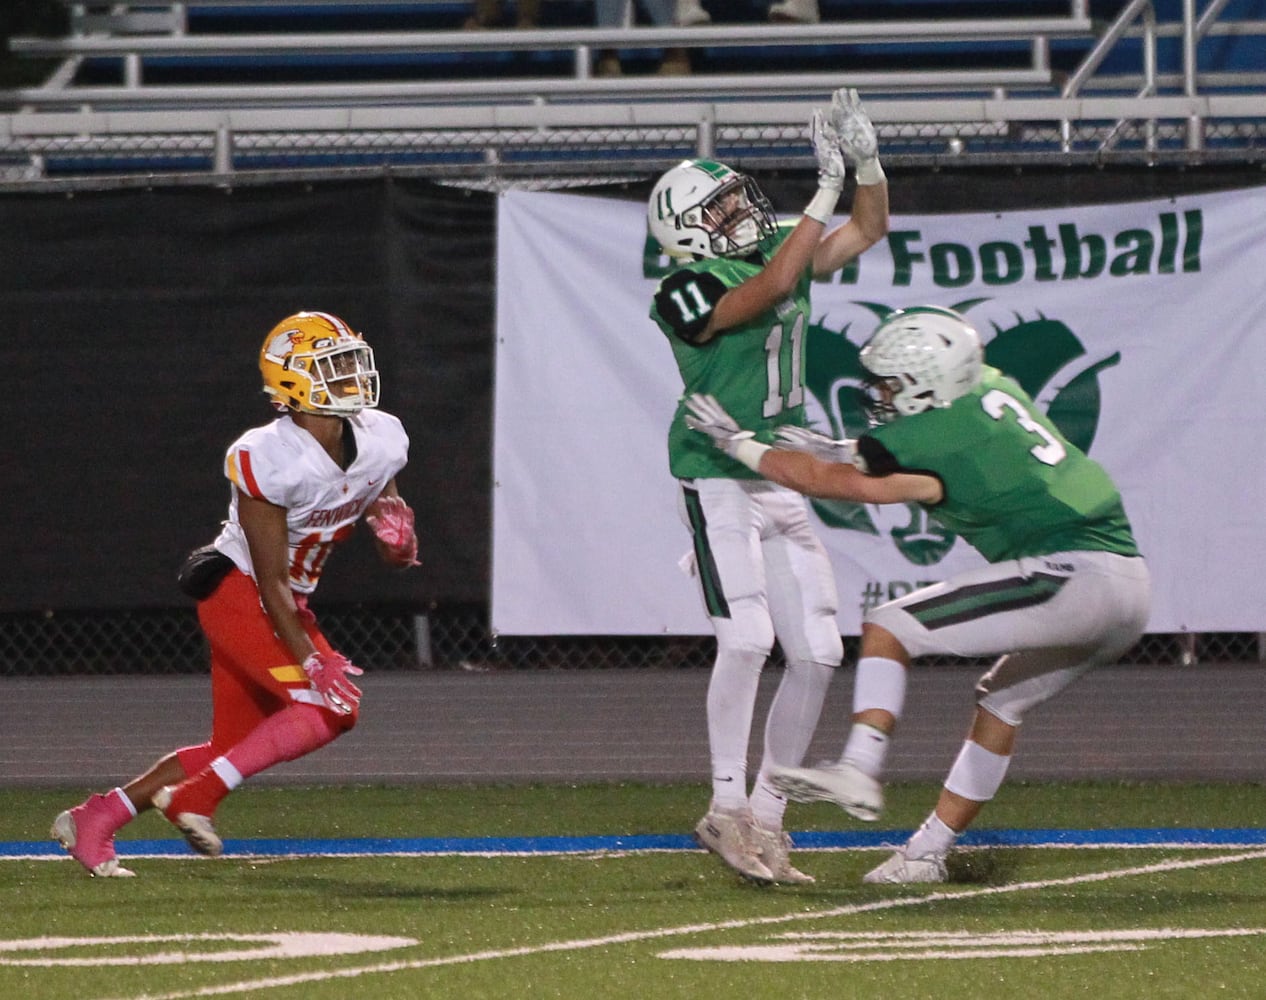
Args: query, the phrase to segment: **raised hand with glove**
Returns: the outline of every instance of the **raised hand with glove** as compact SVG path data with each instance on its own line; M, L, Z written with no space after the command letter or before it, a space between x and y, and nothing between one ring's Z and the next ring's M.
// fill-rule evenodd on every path
M819 189L804 211L805 215L825 225L829 224L837 202L843 188L846 174L846 164L839 133L833 119L832 111L815 109L810 124L810 135L819 168Z
M856 89L842 88L833 93L829 116L830 123L842 153L854 167L857 183L862 186L878 184L886 179L878 154L878 142L875 128L861 101Z
M380 552L385 560L393 565L403 568L420 565L417 559L418 545L414 522L414 512L399 495L381 495L368 509L365 520L375 536Z

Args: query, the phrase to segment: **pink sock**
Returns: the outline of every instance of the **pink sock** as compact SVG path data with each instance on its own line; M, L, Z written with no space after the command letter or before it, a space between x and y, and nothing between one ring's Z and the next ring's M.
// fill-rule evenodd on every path
M244 739L223 755L240 773L243 778L248 778L280 762L295 760L329 743L340 734L341 728L334 723L332 715L327 711L312 705L295 703L267 718Z
M342 732L329 712L311 705L295 703L268 717L240 742L177 787L168 810L169 816L183 812L212 817L219 803L240 781L283 761L294 760L328 743Z

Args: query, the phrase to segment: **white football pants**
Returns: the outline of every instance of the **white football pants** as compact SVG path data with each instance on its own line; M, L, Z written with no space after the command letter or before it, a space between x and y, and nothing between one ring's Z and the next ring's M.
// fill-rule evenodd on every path
M930 654L977 657L1001 654L1001 658L977 683L977 703L1006 723L1018 726L1026 710L1051 698L1092 667L1113 662L1137 641L1146 625L1150 609L1150 578L1144 559L1104 552L1076 551L1006 561L963 573L872 609L865 621L885 628L898 639L913 658Z

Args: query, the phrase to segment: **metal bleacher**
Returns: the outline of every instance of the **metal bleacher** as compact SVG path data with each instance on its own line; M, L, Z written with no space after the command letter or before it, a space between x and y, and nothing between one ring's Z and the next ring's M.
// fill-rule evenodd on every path
M66 3L68 31L59 37L12 37L8 46L17 57L46 60L51 69L40 85L0 90L0 187L42 186L85 178L119 184L130 178L247 178L282 171L391 169L481 187L647 174L686 155L715 155L750 166L809 166L805 127L811 108L839 85L862 90L890 163L1257 162L1266 154L1266 18L1266 0L1119 0L1053 0L1022 5L998 0L821 1L822 24L763 24L764 3L715 4L710 26L661 28L637 24L633 6L624 28L592 28L592 5L581 0L547 0L538 28L463 30L470 4L447 0L346 3L333 0L188 0L184 3ZM672 77L653 72L660 52L671 47L690 50L694 72ZM604 78L592 72L597 52L618 49L627 72Z

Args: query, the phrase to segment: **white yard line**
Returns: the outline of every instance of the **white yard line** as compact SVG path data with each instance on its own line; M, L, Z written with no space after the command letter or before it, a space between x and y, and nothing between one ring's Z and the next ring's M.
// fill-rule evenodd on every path
M919 896L903 896L816 911L645 930L594 938L573 939L507 949L497 949L433 958L380 963L352 968L306 972L157 994L141 994L120 1000L173 1000L252 993L273 988L373 975L552 953L572 952L686 935L849 916L869 912L1060 887L1151 874L1221 865L1266 858L1266 848L1222 856L1164 862L1067 877L953 891L938 891Z

